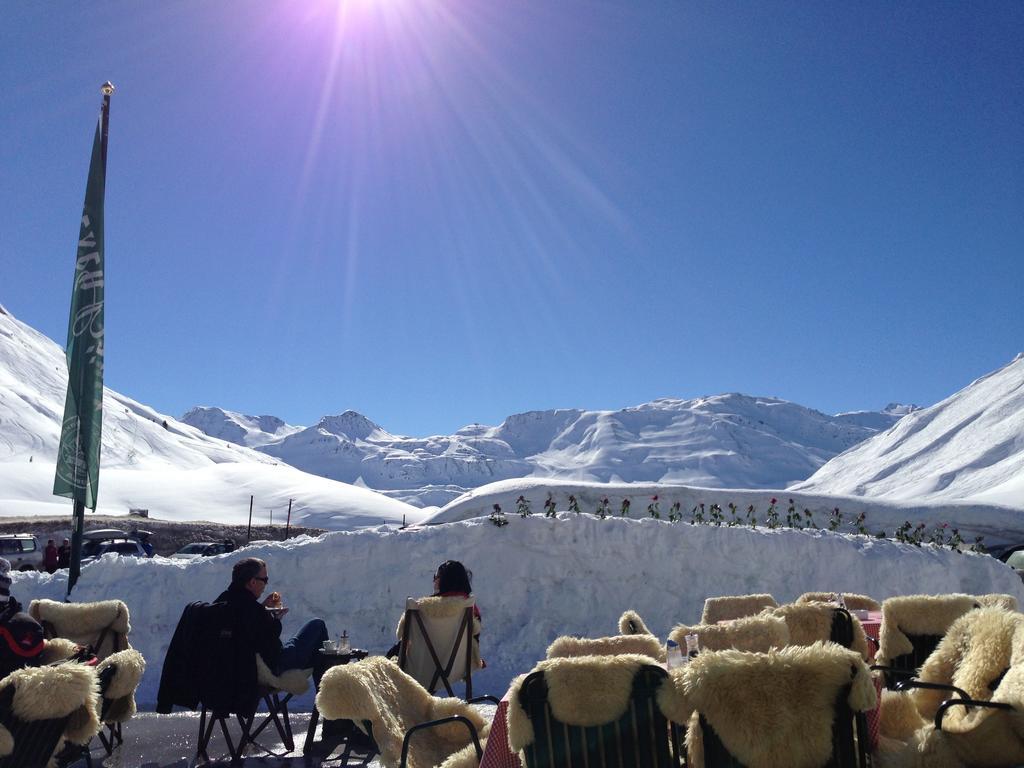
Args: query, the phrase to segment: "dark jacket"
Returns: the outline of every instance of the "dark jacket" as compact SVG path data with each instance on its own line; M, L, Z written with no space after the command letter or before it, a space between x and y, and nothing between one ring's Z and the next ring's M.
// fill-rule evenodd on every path
M206 603L196 602L186 606L180 618L171 640L164 660L158 692L156 712L164 714L170 713L175 705L194 710L199 703L199 656L201 652L199 645L199 610Z
M235 627L245 631L249 637L256 652L260 654L264 661L271 670L276 670L282 647L280 637L282 630L281 622L257 600L255 596L242 586L233 584L216 599L217 603L227 603L232 613Z

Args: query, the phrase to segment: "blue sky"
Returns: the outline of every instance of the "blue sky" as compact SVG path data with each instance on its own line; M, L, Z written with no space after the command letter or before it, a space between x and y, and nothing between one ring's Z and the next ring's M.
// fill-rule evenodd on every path
M114 81L106 207L107 385L175 416L198 403L278 416L299 425L351 407L399 434L448 433L469 422L497 423L511 412L559 407L618 408L660 397L691 397L731 391L777 396L829 412L880 407L891 401L932 404L1022 352L1024 268L1024 5L1016 2L950 3L413 2L409 0L311 0L301 3L8 3L0 12L0 67L7 84L0 126L0 300L13 314L64 344L80 211L101 82Z

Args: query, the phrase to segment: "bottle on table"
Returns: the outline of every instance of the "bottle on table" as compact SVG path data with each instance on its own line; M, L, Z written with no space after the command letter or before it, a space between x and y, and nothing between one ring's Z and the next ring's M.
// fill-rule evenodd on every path
M348 653L350 650L350 644L349 637L347 633L347 630L343 630L342 634L339 637L337 648L340 653Z
M682 653L679 645L673 640L669 639L666 644L666 664L668 671L674 669L683 665L686 660Z
M699 653L699 636L696 634L687 634L685 637L687 651L686 655L688 660L696 657Z

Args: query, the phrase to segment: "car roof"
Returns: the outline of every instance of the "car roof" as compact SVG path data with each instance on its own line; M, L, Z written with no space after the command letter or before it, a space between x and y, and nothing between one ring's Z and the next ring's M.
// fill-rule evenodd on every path
M13 533L11 534L0 534L0 539L25 539L34 538L33 534L27 533Z
M128 539L132 538L128 532L117 529L96 529L87 531L83 534L83 538L88 539Z

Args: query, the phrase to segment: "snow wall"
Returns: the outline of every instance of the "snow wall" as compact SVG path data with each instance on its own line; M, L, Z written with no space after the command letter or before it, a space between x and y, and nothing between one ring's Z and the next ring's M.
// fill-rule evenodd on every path
M394 631L406 597L430 593L433 569L445 559L462 560L474 573L474 590L483 616L482 655L489 666L474 677L474 693L503 694L512 676L529 670L558 635L571 634L596 637L614 634L622 611L635 608L653 631L663 638L676 622L698 622L706 596L769 592L782 604L811 589L865 593L880 599L899 594L960 592L1013 594L1024 603L1024 586L1013 570L991 557L827 532L693 526L649 519L599 519L588 514L559 513L558 519L510 516L508 525L499 529L485 519L399 530L384 527L299 538L247 548L243 553L267 560L271 590L278 590L291 610L284 620L284 637L291 636L308 617L323 616L332 635L347 629L355 646L382 654L394 641ZM145 657L149 665L137 695L140 709L154 708L164 655L184 605L193 600L212 600L227 585L237 553L195 561L106 557L85 567L73 597L80 602L117 598L127 601L131 614L131 642ZM66 574L15 573L12 593L26 605L34 598L64 599ZM297 708L312 706L310 693L296 701Z

